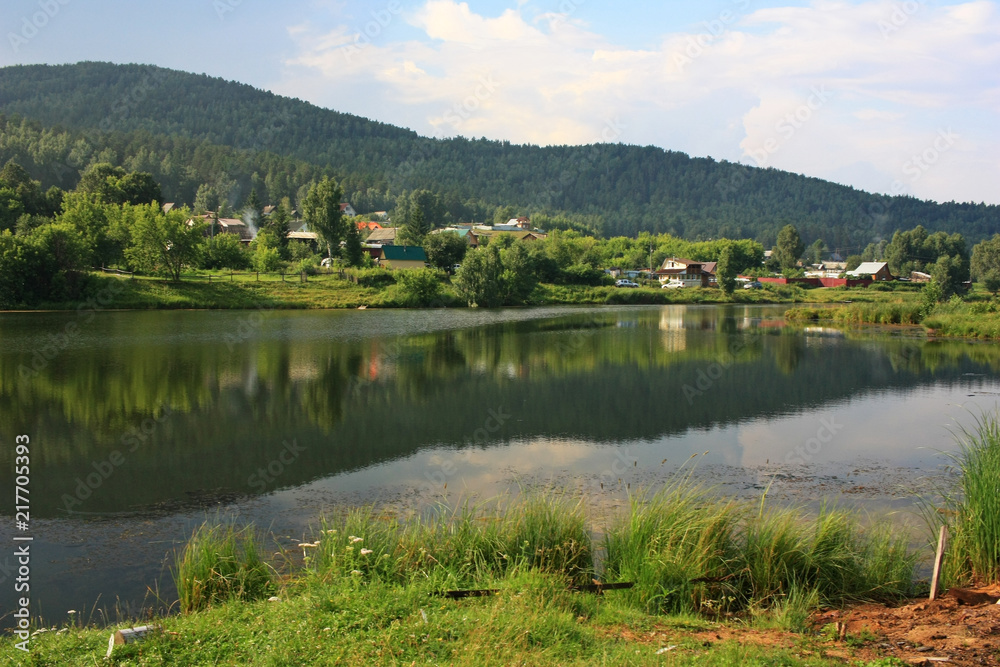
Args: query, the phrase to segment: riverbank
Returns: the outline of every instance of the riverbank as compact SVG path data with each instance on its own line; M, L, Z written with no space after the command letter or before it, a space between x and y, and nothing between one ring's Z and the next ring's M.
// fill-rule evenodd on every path
M882 298L862 301L862 295L851 293L852 303L828 307L792 307L786 313L786 319L791 322L832 322L845 325L872 324L919 326L928 335L938 337L989 339L1000 339L1000 304L987 292L975 290L963 299L953 299L943 303L927 304L919 292L900 293L896 292L882 293Z
M510 504L444 509L433 517L400 523L373 510L355 510L329 519L310 538L265 564L259 556L273 549L249 527L203 526L175 561L182 614L147 620L163 629L144 641L115 648L111 664L426 664L488 665L493 664L753 664L824 665L876 658L877 650L863 631L843 638L833 628L813 625L812 609L820 604L842 605L849 600L898 601L914 590L914 556L906 552L906 540L883 525L864 527L858 516L831 510L815 515L710 497L681 482L633 504L599 535L595 535L580 502L554 495L529 497ZM10 664L86 664L103 657L111 630L80 625L33 635L29 662L7 641L0 654ZM450 597L444 593L464 590L491 591L486 596ZM592 581L633 585L599 593Z
M414 299L390 281L356 282L338 273L327 273L310 276L238 274L204 273L184 275L178 282L142 277L134 278L95 273L89 276L82 298L65 302L49 302L18 310L76 310L83 308L114 310L186 309L335 309L417 307L466 307L453 285L445 279L437 293L428 299ZM618 305L826 303L853 299L883 301L895 295L860 289L824 288L806 290L798 286L769 285L757 290L737 290L729 296L717 288L662 289L658 286L628 287L539 284L529 297L528 305Z

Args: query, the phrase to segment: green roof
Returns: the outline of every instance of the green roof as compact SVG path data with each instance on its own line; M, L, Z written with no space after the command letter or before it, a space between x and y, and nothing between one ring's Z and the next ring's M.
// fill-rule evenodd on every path
M385 260L390 261L415 261L428 262L424 249L419 246L382 246L382 253Z

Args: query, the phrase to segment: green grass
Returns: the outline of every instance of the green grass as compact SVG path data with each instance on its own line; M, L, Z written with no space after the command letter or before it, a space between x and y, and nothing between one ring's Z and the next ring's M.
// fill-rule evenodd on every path
M940 507L927 503L927 514L935 541L939 524L945 523L949 530L949 544L944 563L943 580L946 584L1000 584L1000 473L1000 415L987 413L977 419L974 430L961 429L956 435L960 448L953 456L954 467L960 475L955 488L944 490Z
M912 559L888 533L861 529L858 518L832 510L814 518L793 510L773 510L713 498L679 481L643 502L638 498L602 540L592 541L590 522L580 502L556 493L454 508L440 507L425 517L403 522L370 508L347 511L323 523L316 533L281 559L286 574L279 582L259 559L260 541L251 530L205 524L196 532L174 567L185 613L154 620L164 628L144 641L116 648L111 665L218 664L275 665L295 664L606 665L825 665L842 663L822 656L831 641L813 634L779 638L778 645L760 647L714 640L723 612L738 615L740 627L803 631L817 605L854 598L889 599L904 589ZM107 646L108 629L78 626L33 637L30 657L15 651L12 641L0 644L0 663L42 665L99 664ZM595 595L571 590L571 585L592 578L635 581L635 589ZM450 600L439 593L456 588L495 589L495 596ZM895 580L890 591L880 584Z
M885 524L863 528L859 517L846 512L826 509L813 519L794 509L767 509L763 501L755 513L742 504L718 500L680 483L669 486L649 499L636 499L628 516L605 536L607 578L636 581L628 597L649 613L750 613L772 610L787 614L802 608L802 600L838 605L851 600L898 600L911 593L915 557L907 552L905 539L893 534Z
M206 608L211 604L230 600L251 601L267 598L275 589L271 567L261 559L260 538L252 526L239 529L231 525L212 525L205 523L198 528L184 549L176 556L173 571L174 580L178 591L180 608L183 614Z

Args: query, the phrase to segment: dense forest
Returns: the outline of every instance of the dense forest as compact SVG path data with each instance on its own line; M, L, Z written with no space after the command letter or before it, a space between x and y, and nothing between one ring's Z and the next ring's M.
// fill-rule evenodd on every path
M0 165L13 158L46 187L74 188L82 170L99 161L154 175L166 200L194 205L198 197L238 204L254 189L265 202L300 201L310 183L324 176L335 178L357 211L392 210L398 197L420 190L435 191L443 203L444 217L432 222L489 221L498 206L512 206L518 213L550 220L552 226L582 227L604 236L668 233L689 239L752 238L770 248L782 227L794 223L806 244L821 237L829 248L847 255L918 224L931 231L960 232L972 243L1000 231L1000 207L980 204L934 203L907 197L887 197L773 169L762 169L655 148L612 144L542 147L479 139L429 139L409 131L219 79L149 66L84 63L58 66L18 66L0 68Z

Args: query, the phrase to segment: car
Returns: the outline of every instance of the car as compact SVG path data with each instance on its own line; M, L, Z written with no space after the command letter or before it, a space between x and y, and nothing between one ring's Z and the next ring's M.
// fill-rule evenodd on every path
M764 286L758 281L746 282L742 287L744 289L760 289Z
M684 282L674 279L672 279L662 285L660 289L671 289L684 288L685 286Z
M616 287L637 288L639 287L639 284L630 280L626 279L618 279L615 284Z

